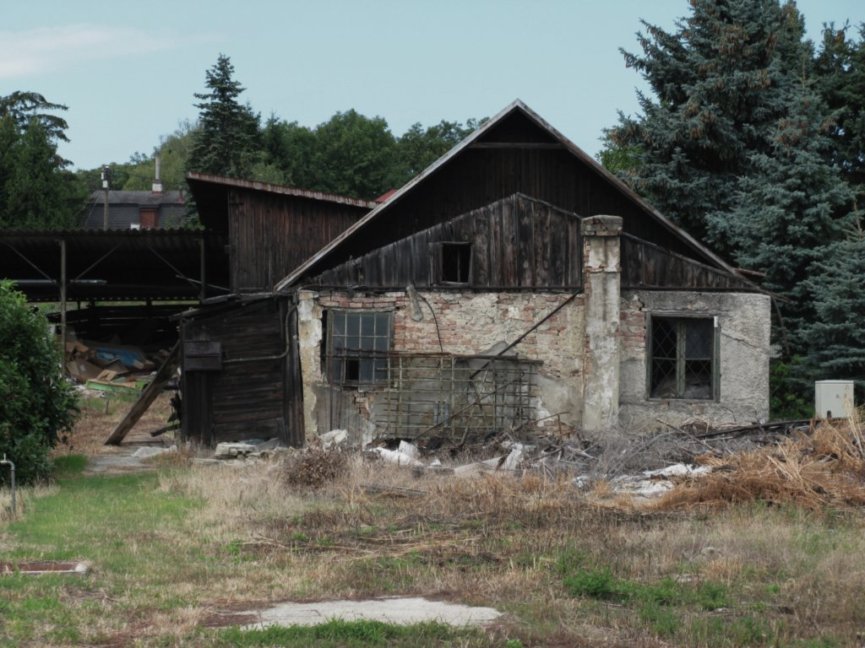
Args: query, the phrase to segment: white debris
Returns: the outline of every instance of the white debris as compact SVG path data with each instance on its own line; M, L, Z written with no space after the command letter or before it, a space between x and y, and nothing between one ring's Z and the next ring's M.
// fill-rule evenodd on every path
M176 445L171 448L157 447L140 447L133 452L131 456L137 458L147 458L166 453L172 451L176 451Z
M334 429L319 436L322 448L327 449L333 446L337 446L345 442L348 438L348 431L344 429Z
M418 459L420 452L417 446L413 444L403 440L401 440L398 447L398 452L399 452L413 459Z
M384 448L377 447L369 449L369 453L377 456L387 462L405 466L423 466L423 463L412 457L398 450L391 450Z
M711 472L711 468L706 466L694 466L682 463L678 463L657 470L643 471L643 475L647 477L661 477L684 476L706 474Z

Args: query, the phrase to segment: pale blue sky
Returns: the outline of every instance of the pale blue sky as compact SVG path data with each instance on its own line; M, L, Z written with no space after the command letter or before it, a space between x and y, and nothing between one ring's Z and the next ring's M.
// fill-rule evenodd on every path
M340 111L353 108L368 116L384 116L396 136L418 121L424 124L492 115L516 98L522 99L569 138L594 156L603 129L615 123L617 110L636 112L635 88L641 84L636 72L625 68L619 48L635 51L640 18L668 29L689 10L687 0L365 0L276 1L158 0L128 2L124 0L1 0L0 5L0 96L19 89L41 92L51 101L68 105L69 142L60 151L81 169L126 160L135 152L151 153L161 137L174 131L181 121L196 118L193 93L204 91L205 72L222 52L232 58L237 78L247 89L243 96L264 118L271 114L312 127ZM815 39L823 22L865 22L865 3L860 0L799 0L810 35Z

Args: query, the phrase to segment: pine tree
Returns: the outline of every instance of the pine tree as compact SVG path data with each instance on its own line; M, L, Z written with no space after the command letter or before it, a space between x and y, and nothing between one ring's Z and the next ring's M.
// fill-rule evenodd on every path
M196 140L187 164L187 170L233 177L250 177L253 166L260 156L259 143L259 118L248 105L241 105L238 100L244 89L239 82L233 79L234 68L227 56L220 54L216 64L206 72L206 85L209 91L193 95L200 101L195 105L200 111Z
M70 163L58 154L57 145L58 140L67 141L64 131L67 122L45 110L66 110L65 106L50 103L39 93L19 91L0 98L0 228L62 228L76 226L86 199L86 188L67 168Z
M780 6L777 0L693 0L689 17L678 21L674 34L644 22L645 34L638 34L643 56L623 52L627 65L639 71L654 92L654 97L637 93L642 114L632 118L620 114L619 124L607 132L613 148L626 152L633 161L624 168L624 178L665 213L699 239L708 239L706 213L731 210L735 202L738 178L749 173L753 153L768 153L772 147L765 134L787 111L785 88L810 60L810 50L802 41L805 26L793 3ZM724 238L711 241L723 255L732 252Z
M865 291L862 286L865 275L865 231L859 219L845 239L827 247L811 267L811 277L803 282L808 299L812 301L817 317L803 329L803 335L808 341L807 358L813 369L814 376L820 378L854 378L860 381L865 380L865 346L862 342L865 338Z
M817 317L804 282L812 273L811 264L826 254L826 249L842 238L844 229L853 219L854 196L851 189L828 159L832 149L832 142L824 131L826 109L820 98L804 84L790 87L791 97L787 102L788 113L767 130L771 150L750 154L750 173L736 182L735 205L727 211L717 211L708 215L709 229L716 239L726 238L736 252L735 259L742 266L765 273L763 287L782 297L778 304L785 326L790 333L791 354L804 353L807 342L803 327Z
M815 68L818 74L818 88L827 104L834 112L832 135L836 146L833 159L843 172L845 178L852 184L859 194L860 200L865 199L865 22L859 28L859 40L851 39L849 24L837 30L833 25L824 26L822 43L815 61Z

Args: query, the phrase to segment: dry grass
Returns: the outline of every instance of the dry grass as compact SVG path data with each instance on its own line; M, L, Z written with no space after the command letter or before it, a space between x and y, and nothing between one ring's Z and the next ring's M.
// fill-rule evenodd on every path
M856 645L865 620L864 521L853 497L863 477L858 419L847 426L825 427L781 446L729 458L716 486L700 500L668 500L669 510L645 510L617 497L606 483L597 483L593 492L583 495L565 478L487 473L461 478L366 462L356 455L332 455L318 451L291 453L287 459L237 465L190 465L181 452L176 465L160 465L157 476L101 478L106 498L123 483L130 498L148 498L147 511L126 512L127 527L106 512L110 525L86 548L95 563L95 574L87 584L22 584L17 611L38 600L60 600L64 613L52 609L43 614L64 621L77 635L53 634L47 622L34 636L35 645L69 644L73 635L90 644L211 645L217 636L200 629L229 612L274 602L395 595L418 595L496 607L508 616L487 634L488 645L502 645L510 638L529 646L639 646ZM48 540L35 534L32 546L17 546L13 534L3 534L0 551L47 551ZM94 416L88 430L97 452L113 423ZM757 497L734 496L747 469L756 476ZM694 508L694 501L714 504L710 512ZM157 505L167 511L140 522ZM683 490L702 487L697 481L678 486ZM614 597L594 595L608 586ZM717 594L705 604L706 591ZM61 552L69 539L58 539Z
M844 421L818 423L809 433L785 440L780 444L724 457L704 456L701 461L715 469L707 476L686 480L664 496L653 507L660 510L687 507L696 505L716 507L736 503L759 501L776 505L794 505L816 511L828 508L858 508L865 504L865 451L863 447L860 420L858 415Z

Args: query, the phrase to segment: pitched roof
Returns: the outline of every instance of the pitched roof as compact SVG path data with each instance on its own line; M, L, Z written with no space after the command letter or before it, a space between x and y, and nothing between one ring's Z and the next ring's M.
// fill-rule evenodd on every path
M521 114L544 132L552 142L562 147L637 205L653 220L701 257L710 261L718 267L738 277L737 272L719 257L670 221L631 189L624 182L604 168L590 156L550 125L518 98L497 114L417 176L391 195L384 201L275 285L276 292L286 290L303 277L318 269L348 241L357 236L362 236L364 228L387 212L405 196L479 140L486 134L516 113Z

